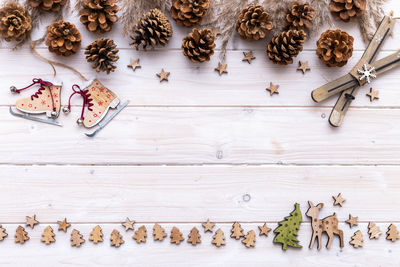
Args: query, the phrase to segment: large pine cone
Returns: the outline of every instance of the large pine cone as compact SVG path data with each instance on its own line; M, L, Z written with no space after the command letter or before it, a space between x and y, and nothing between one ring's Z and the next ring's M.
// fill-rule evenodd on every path
M268 45L266 53L271 61L276 64L282 65L293 64L293 57L295 57L301 52L303 48L303 44L306 40L307 36L304 30L289 30L279 34L278 36L273 37Z
M114 71L117 67L113 64L120 58L116 54L120 51L115 47L117 47L113 40L106 38L99 38L86 47L85 52L87 61L92 63L92 68L98 72L103 71L109 73Z
M29 34L32 28L32 20L30 15L28 11L23 7L15 3L11 2L0 9L0 33L3 38L8 42L13 41L21 41L25 39Z
M31 7L36 8L37 8L42 11L56 12L60 11L62 7L66 5L67 1L68 0L28 0L28 3Z
M244 39L250 41L264 39L273 28L273 24L271 20L270 15L264 10L262 6L251 5L241 10L238 19L236 23L236 29L240 36Z
M353 21L357 18L362 14L363 14L366 9L366 0L331 0L329 7L331 12L335 18L340 19L346 22Z
M198 24L202 21L206 14L210 6L210 0L174 0L172 4L171 11L172 18L176 21L178 25L182 26L191 27Z
M69 56L76 53L79 49L81 45L81 35L79 31L74 24L62 20L52 23L47 29L47 38L45 43L48 47L49 51L61 56Z
M168 19L162 11L156 8L144 14L138 23L134 28L134 34L131 35L133 42L130 44L135 46L138 51L141 44L144 51L149 46L152 50L157 45L161 45L163 46L168 43L170 37L172 37L173 31L172 27Z
M328 30L321 34L320 38L317 42L317 48L316 52L320 59L323 63L330 67L337 66L341 67L347 64L348 59L351 58L353 51L353 44L354 38L347 33L343 31L339 30Z
M118 12L119 8L117 4L117 0L84 0L82 7L80 11L80 20L86 27L90 32L97 33L103 33L108 32L112 29L112 25L118 20L116 13Z
M203 29L199 31L198 29L194 28L191 33L183 39L182 44L182 50L184 55L193 62L200 62L209 61L211 56L214 54L214 49L216 46L215 42L214 42L216 38L214 33L209 29Z
M302 3L297 2L299 1L294 1L290 10L286 17L286 18L289 28L294 29L299 29L310 28L312 25L312 21L314 17L315 13L315 11L310 5L308 2Z

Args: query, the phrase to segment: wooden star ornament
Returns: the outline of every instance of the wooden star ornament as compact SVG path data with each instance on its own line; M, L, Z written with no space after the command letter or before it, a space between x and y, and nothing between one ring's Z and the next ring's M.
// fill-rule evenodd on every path
M163 71L165 70L163 69L162 68L161 72L156 74L159 78L161 83L163 80L164 82L164 80L168 82L168 78L170 74L170 72Z
M339 196L334 197L336 196L332 196L334 200L334 204L333 205L335 206L340 205L341 208L343 205L343 203L346 199L343 198L340 192L338 195Z
M63 221L57 221L58 226L59 224L58 231L62 231L67 232L67 228L71 226L71 224L67 222L67 220L65 217Z
M358 217L353 217L350 213L349 215L349 219L345 221L347 222L345 223L348 223L351 229L353 226L357 226L358 224Z
M31 216L33 217L27 216L26 217L26 226L28 226L32 228L33 229L35 225L39 224L39 221L36 220L36 215Z
M308 64L308 61L302 62L304 61L299 61L299 68L298 66L297 70L301 70L303 73L304 75L308 69L310 71L311 69Z
M227 68L227 64L223 64L220 62L219 61L218 66L219 67L215 68L215 71L218 71L220 76L224 74L225 73L227 74L228 73Z
M270 83L270 87L266 88L267 91L271 91L270 92L271 97L273 94L279 94L278 88L279 90L279 85L274 85L271 81Z
M137 68L141 68L141 65L139 63L140 59L139 58L135 60L131 59L130 64L126 66L132 68L134 72Z
M259 236L265 235L267 238L268 236L269 231L271 231L271 228L268 228L266 224L265 222L263 226L258 226L258 227L260 231Z
M252 63L250 62L254 59L255 59L257 58L253 56L252 51L248 51L250 52L243 52L244 56L244 59L243 57L242 61L246 61L250 64Z
M370 88L370 92L366 94L369 98L370 96L370 102L374 101L375 99L379 99L379 90L373 90L373 88Z
M130 230L134 230L134 225L135 221L132 220L132 221L127 217L125 222L120 223L125 227L126 232L127 231Z
M213 232L213 228L215 225L215 223L211 223L209 219L208 218L207 222L202 223L203 229L204 227L204 232L210 231L208 232Z

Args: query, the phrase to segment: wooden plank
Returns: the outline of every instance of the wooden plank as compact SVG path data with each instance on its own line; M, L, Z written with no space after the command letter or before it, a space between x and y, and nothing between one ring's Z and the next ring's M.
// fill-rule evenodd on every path
M340 130L329 127L326 116L331 110L324 108L162 108L125 108L96 138L88 139L83 133L93 131L77 126L76 121L81 111L75 108L71 114L59 118L65 123L63 128L20 119L9 115L7 107L0 107L0 120L8 127L0 128L2 155L0 163L21 164L198 164L344 164L400 164L400 141L398 136L400 109L353 109L349 111L347 118Z
M229 238L231 224L219 224L215 227L220 227L225 233L226 243L224 247L216 248L211 244L212 234L203 232L199 224L163 224L169 234L172 227L176 226L184 233L185 241L177 246L169 243L169 238L163 242L155 241L150 237L145 244L136 244L132 238L133 232L124 232L120 224L102 225L105 242L96 244L88 241L89 233L96 224L84 225L80 224L72 226L67 234L55 231L56 242L48 246L40 242L41 233L46 225L40 225L33 230L28 230L31 239L23 245L15 244L12 236L17 225L2 225L9 230L10 236L0 244L3 252L0 262L1 266L46 266L50 265L65 266L75 265L118 266L124 265L147 266L159 265L166 266L178 266L199 265L222 266L220 265L238 266L247 265L250 261L252 266L265 266L266 264L274 266L305 266L326 266L343 265L376 266L385 265L398 266L400 262L398 255L400 251L400 243L393 243L386 240L383 234L379 240L368 240L367 235L367 223L362 223L354 230L350 230L348 225L341 224L340 228L344 229L345 247L340 250L338 239L335 239L330 250L323 248L318 252L315 246L313 250L308 249L308 245L311 235L311 226L305 222L301 227L299 233L299 239L303 245L303 249L289 249L284 253L279 246L272 243L273 237L272 232L268 238L256 236L256 248L247 249L240 241ZM72 227L76 227L83 234L86 241L79 249L71 247L69 239ZM186 242L188 233L193 226L197 226L202 236L202 243L195 247ZM364 238L364 247L360 249L355 249L348 244L351 236L358 228L362 231ZM109 238L112 229L118 229L126 242L119 248L110 247ZM258 233L257 224L241 224L245 231L254 230ZM146 224L148 235L151 235L153 224ZM384 232L387 228L388 223L383 224L377 224ZM327 242L327 237L323 235L323 242Z
M203 65L194 65L187 61L180 51L161 51L149 52L140 55L142 67L134 72L125 66L129 63L131 57L136 58L130 51L122 50L120 54L121 58L116 72L110 75L96 75L82 55L72 57L67 63L80 70L89 78L98 77L108 87L113 90L123 99L129 99L134 106L258 106L262 107L283 106L333 106L339 95L333 97L327 101L316 104L311 98L311 91L324 84L349 72L361 56L363 52L356 52L346 67L333 69L322 65L313 51L302 52L298 60L309 60L312 70L303 75L301 71L297 71L298 63L285 67L274 65L266 59L263 52L256 52L257 59L253 61L252 65L242 61L243 55L242 51L230 52L228 58L229 74L221 77L213 70L217 65L217 58ZM3 96L0 100L0 105L10 105L15 103L17 99L35 94L36 88L16 95L7 92L11 85L22 87L28 85L33 78L38 77L45 79L52 79L51 69L49 65L33 56L30 51L22 50L15 52L13 57L9 56L7 51L0 49L0 57L4 59L4 67L0 74L4 91ZM365 95L369 90L370 86L366 86L362 88L359 95L352 105L354 107L399 107L400 90L398 90L398 77L400 73L400 68L396 68L373 81L372 86L381 91L380 100L371 103ZM67 104L72 85L76 83L83 84L77 75L66 69L58 68L58 79L64 81L64 88L62 94L62 103ZM161 71L162 67L171 73L170 82L160 84L156 74ZM270 96L265 89L271 81L280 85L279 95ZM82 105L82 98L75 97L72 103L76 105ZM383 57L393 53L393 50L379 54ZM48 57L49 53L43 48L42 53ZM19 63L22 58L26 63L22 67Z
M64 217L73 222L98 223L115 223L123 220L128 216L139 222L201 222L209 218L218 222L244 221L249 222L278 222L292 210L295 202L300 203L302 212L306 212L308 208L307 200L317 203L322 202L326 205L321 211L321 219L336 212L340 221L344 223L350 213L354 216L358 216L360 221L399 222L400 215L399 206L400 181L398 177L400 166L367 167L363 166L314 166L286 166L152 166L102 166L0 166L2 182L2 192L0 196L0 223L23 223L26 215L36 214L39 221L50 223ZM333 206L333 195L340 193L347 199L342 208Z

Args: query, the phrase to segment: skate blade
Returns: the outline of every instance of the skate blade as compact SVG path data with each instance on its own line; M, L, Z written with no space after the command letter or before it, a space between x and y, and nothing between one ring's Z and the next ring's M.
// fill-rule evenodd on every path
M16 112L10 107L9 111L13 116L21 118L26 119L43 123L54 125L62 127L63 125L62 123L58 122L53 119L44 119L32 116L26 113L23 114Z
M119 104L116 108L116 109L110 116L106 118L98 124L97 128L94 132L90 133L85 133L85 135L89 137L93 137L105 127L112 119L116 116L129 104L129 100L121 104Z

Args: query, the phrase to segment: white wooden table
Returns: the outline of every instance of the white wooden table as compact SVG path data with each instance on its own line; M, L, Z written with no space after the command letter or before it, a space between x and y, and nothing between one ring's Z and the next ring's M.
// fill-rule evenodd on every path
M81 98L74 99L72 113L59 119L65 123L63 128L17 119L7 112L19 97L9 93L9 85L24 86L34 77L51 78L51 68L33 55L27 46L12 53L4 43L0 51L0 78L2 90L0 101L0 183L0 222L7 230L9 237L0 243L0 264L18 266L85 265L151 265L174 266L203 265L336 266L340 264L356 266L400 266L400 241L393 243L386 240L384 233L379 240L368 240L367 223L373 220L385 233L390 222L400 227L400 94L399 81L400 69L396 69L372 82L372 87L380 91L380 100L371 103L365 95L370 87L364 87L352 105L341 128L331 128L327 122L334 99L316 105L309 95L313 89L348 72L361 56L365 46L361 40L357 24L336 23L355 37L355 52L348 65L342 68L327 68L321 64L315 53L316 35L307 44L292 66L280 67L272 64L265 56L265 41L247 43L234 35L227 57L229 74L220 77L214 70L218 62L217 53L208 64L191 64L180 52L181 38L190 31L174 25L174 36L167 47L147 52L136 52L122 34L122 25L117 24L111 33L106 36L114 39L120 48L118 68L114 74L97 76L123 100L130 99L130 105L93 140L83 135L86 131L75 124L80 112ZM245 231L254 230L265 222L272 228L291 211L295 202L300 202L304 220L298 236L304 249L289 249L285 252L272 243L273 233L267 238L257 236L256 248L248 249L240 242L228 237L233 221L240 221ZM336 211L345 235L345 247L340 250L337 238L330 249L308 250L312 227L305 215L308 200L325 203L320 219ZM161 243L151 240L152 226L157 221L169 232L176 225L186 237L193 225L201 229L202 244L196 247L185 242L178 246L169 243L169 238ZM72 248L69 239L72 228L79 229L87 241L91 229L98 224L102 226L106 242L96 245L88 241L80 248ZM42 231L48 224L57 229L55 222L65 217L73 224L67 234L56 231L56 243L48 246L40 242ZM209 218L226 233L226 247L217 248L211 245L212 234L204 234L200 223ZM146 244L136 244L132 238L133 231L125 232L120 224L127 216L136 221L136 229L141 225L146 225L149 237ZM23 245L14 243L15 228L25 223L25 216L34 214L41 224L33 229L27 228L31 239ZM65 105L74 83L81 83L78 77L68 70L58 68L58 78L64 82L62 97ZM80 70L89 78L96 75L81 53L62 61ZM394 37L385 42L380 58L399 49L400 26L396 24ZM109 246L109 235L114 228L122 232L126 243L117 249ZM83 47L96 39L73 15L69 19L79 27L83 36ZM364 236L364 248L355 249L348 244L355 230L361 230ZM341 192L347 200L343 208L333 207L332 197ZM265 90L269 82L280 83L280 93L271 97ZM171 73L170 82L160 84L156 75L163 68ZM308 60L312 70L304 75L297 69L298 60ZM241 61L244 51L252 50L257 58L251 65ZM359 226L351 229L344 222L350 214L359 217ZM126 66L132 58L139 58L142 68L134 72ZM386 9L399 11L400 2L391 0ZM39 50L43 55L60 60L49 54L43 45Z

